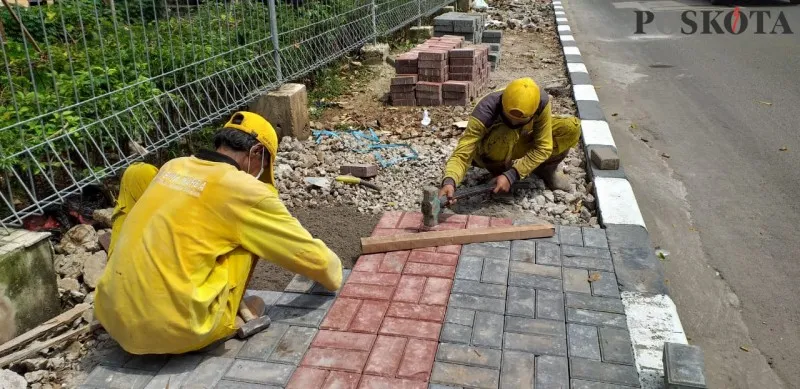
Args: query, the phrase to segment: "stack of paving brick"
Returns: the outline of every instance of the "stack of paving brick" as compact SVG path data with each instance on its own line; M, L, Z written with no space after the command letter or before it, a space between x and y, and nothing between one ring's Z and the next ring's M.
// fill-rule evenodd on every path
M482 45L478 46L451 50L449 54L450 58L450 68L449 79L456 81L468 81L472 83L473 93L472 97L476 97L479 92L484 88L489 79L489 50L488 46Z
M485 19L485 14L481 13L471 13L449 12L434 18L434 36L438 37L446 35L456 35L463 36L466 41L473 43L481 43L484 29Z
M483 32L482 43L488 44L490 48L489 59L491 66L491 70L496 70L497 66L499 66L501 54L500 49L501 46L502 32L501 30L487 30Z
M415 88L417 81L417 74L400 74L391 79L390 91L392 104L396 106L416 106Z

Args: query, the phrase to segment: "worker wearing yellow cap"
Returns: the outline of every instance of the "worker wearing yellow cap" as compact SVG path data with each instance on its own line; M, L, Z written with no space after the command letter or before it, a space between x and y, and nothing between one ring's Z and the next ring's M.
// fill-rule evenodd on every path
M469 119L467 127L446 165L440 196L452 197L456 186L463 180L470 165L485 168L496 177L494 193L508 192L512 184L533 174L541 178L550 189L569 190L569 182L566 176L557 171L558 164L566 157L569 149L577 145L581 133L580 122L576 117L556 118L552 116L549 95L530 78L521 78L511 82L506 88L487 95L478 102Z
M329 290L339 290L342 280L341 260L322 241L313 238L287 210L278 197L273 171L278 145L277 135L271 125L261 116L248 112L237 112L214 137L215 151L202 151L193 156L174 159L164 164L128 213L109 255L108 264L95 292L95 315L106 330L127 352L134 354L175 354L197 350L234 336L244 322L260 315L264 318L264 303L243 295L256 259L261 258L316 281Z

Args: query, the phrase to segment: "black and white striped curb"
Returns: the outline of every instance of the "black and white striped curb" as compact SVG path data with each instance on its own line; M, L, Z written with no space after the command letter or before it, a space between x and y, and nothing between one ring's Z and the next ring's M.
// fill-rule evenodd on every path
M621 163L617 170L599 170L590 162L591 149L612 148L616 151L615 143L587 69L574 37L561 0L554 0L553 4L558 32L572 85L578 111L582 124L582 135L587 164L587 170L593 182L598 211L601 223L606 230L621 294L625 309L641 383L643 388L663 388L663 374L662 351L664 342L688 344L674 303L668 295L664 280L663 267L655 255L646 226L630 183L627 179Z

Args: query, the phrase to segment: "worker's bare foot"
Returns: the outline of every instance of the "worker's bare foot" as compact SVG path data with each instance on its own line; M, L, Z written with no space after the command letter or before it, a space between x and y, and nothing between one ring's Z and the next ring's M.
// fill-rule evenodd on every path
M239 313L238 317L240 317L246 322L253 320L265 315L266 311L266 304L260 297L256 296L247 296L242 299L239 308Z

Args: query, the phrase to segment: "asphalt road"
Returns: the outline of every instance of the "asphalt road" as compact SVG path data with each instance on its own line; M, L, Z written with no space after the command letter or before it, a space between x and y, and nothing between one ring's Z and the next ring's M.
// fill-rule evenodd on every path
M800 168L800 7L777 2L742 5L741 14L749 15L751 11L770 11L763 30L770 33L781 11L794 34L757 34L753 19L744 33L681 35L680 13L687 10L727 10L699 0L657 1L561 0L612 129L626 173L633 187L655 245L671 252L665 263L667 280L690 343L703 347L710 388L795 388L800 382ZM636 35L636 9L652 11L665 28L645 27L645 35Z

